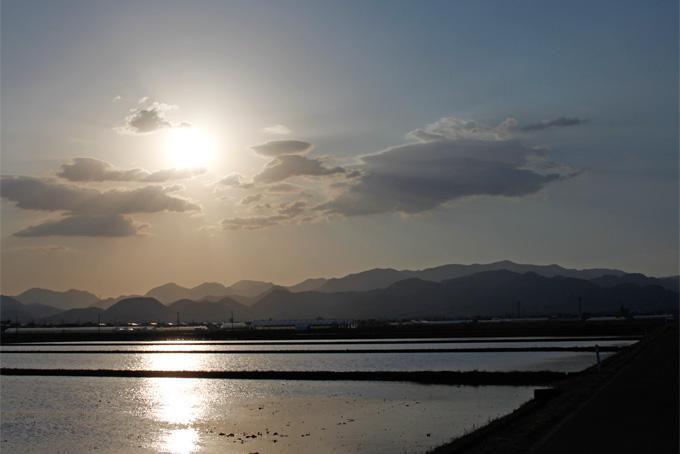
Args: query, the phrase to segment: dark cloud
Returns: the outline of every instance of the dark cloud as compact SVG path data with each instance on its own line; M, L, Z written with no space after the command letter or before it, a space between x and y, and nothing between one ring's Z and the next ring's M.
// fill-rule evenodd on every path
M177 109L177 106L167 104L158 102L153 102L151 104L137 108L131 110L124 120L124 124L116 129L119 133L138 134L146 134L174 126L166 117L168 112ZM148 103L148 98L141 98L140 103Z
M98 190L72 185L57 183L50 180L24 176L10 176L0 179L0 190L2 198L15 202L17 207L25 209L49 211L60 211L76 214L100 215L109 214L148 213L166 211L183 212L200 210L199 206L189 201L169 194L181 188L177 186L166 187L156 186L150 186L129 190L122 190L116 189L102 192Z
M271 141L261 145L253 146L252 149L259 154L264 156L273 157L282 155L303 154L311 150L312 144L306 141L294 140L279 140L275 141Z
M254 177L253 182L267 184L280 182L289 178L297 176L322 176L336 174L343 174L347 171L341 167L326 167L321 160L297 155L283 155L277 157L268 163L263 170Z
M474 138L444 139L403 145L391 148L379 153L363 157L362 175L347 190L332 200L317 207L321 211L349 216L390 212L417 213L433 209L451 200L467 196L480 195L505 196L521 196L537 192L548 183L573 176L574 172L567 168L545 160L544 151L530 148L516 140L485 140Z
M141 227L128 217L122 215L137 213L153 213L166 211L177 212L200 211L200 207L192 202L172 195L180 186L163 187L159 186L148 186L131 190L118 189L103 191L55 182L51 180L22 176L8 176L0 178L0 193L3 198L15 203L17 207L24 209L66 213L67 217L57 221L49 221L26 229L16 234L20 236L78 235L87 236L127 236L136 234Z
M173 180L190 178L205 173L205 169L164 169L152 172L141 169L117 169L107 162L92 158L74 158L71 163L63 164L60 171L57 175L62 178L75 182L118 181L157 182L164 182Z
M25 229L15 233L14 235L20 237L72 236L107 237L112 237L135 236L147 225L135 223L130 217L115 214L113 215L85 215L67 216L55 221L48 221Z
M269 214L265 216L244 216L225 219L222 226L226 229L256 229L294 222L308 222L333 215L351 216L381 213L400 213L413 214L435 209L453 200L471 196L493 196L520 197L538 192L548 184L573 177L580 172L568 166L550 160L548 150L526 145L515 133L522 130L515 119L509 117L496 126L489 126L473 121L447 117L407 134L417 142L393 147L378 153L363 156L351 170L341 167L327 167L323 160L295 154L269 154L275 157L253 179L253 185L265 187L265 195L297 191L303 194L307 188L301 181L300 186L290 187L284 180L298 176L318 176L342 174L342 179L326 180L320 189L315 186L310 190L319 190L313 200L323 197L327 200L320 204L309 206L303 201L288 202L278 205L266 203ZM541 124L541 128L528 126L528 130L581 124L583 120L562 118Z
M520 130L525 132L538 131L558 127L563 127L576 126L586 124L589 120L582 119L575 117L559 117L552 120L544 120L538 123L525 125L517 128Z

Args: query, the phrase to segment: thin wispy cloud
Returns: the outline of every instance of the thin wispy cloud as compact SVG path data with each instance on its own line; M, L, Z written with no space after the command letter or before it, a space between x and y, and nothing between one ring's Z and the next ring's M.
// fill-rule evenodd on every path
M275 124L277 125L266 126L268 127L262 128L263 132L273 135L279 135L284 136L292 134L292 131L287 126L280 124Z

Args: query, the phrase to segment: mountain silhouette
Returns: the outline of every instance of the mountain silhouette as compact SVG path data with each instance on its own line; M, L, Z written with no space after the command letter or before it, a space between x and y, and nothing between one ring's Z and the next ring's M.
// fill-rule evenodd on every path
M231 296L242 300L241 302L247 303L252 302L252 298L257 297L275 285L267 282L245 280L237 282L227 288L222 284L213 282L201 284L192 288L183 287L174 283L168 283L152 289L147 292L144 296L154 298L164 303L171 303L182 299L199 300L207 299L213 301L218 300L226 296Z
M14 297L17 300L25 304L42 304L54 307L61 310L65 310L80 307L85 307L96 304L99 299L97 296L89 292L73 289L63 292L39 288L31 288Z
M24 323L32 323L60 312L60 309L50 306L38 303L25 304L14 298L4 295L0 295L0 320Z
M437 282L461 277L485 271L505 270L520 273L532 272L547 277L561 276L585 279L591 279L606 275L615 276L626 275L624 271L609 269L588 269L580 270L564 268L558 265L536 265L518 264L507 260L486 264L474 264L468 265L452 264L417 270L374 269L348 275L341 278L329 279L315 290L322 292L363 291L384 288L404 279L415 278Z
M466 265L452 264L418 270L374 269L330 279L320 278L308 279L287 288L268 282L247 280L239 281L228 287L220 283L206 282L190 289L171 282L152 289L144 297L134 296L100 299L91 293L75 290L60 292L36 288L28 290L14 298L3 295L0 306L3 318L27 322L70 323L102 322L113 323L175 322L179 313L182 322L219 322L229 320L233 314L235 320L302 318L377 318L381 319L481 317L516 315L518 307L522 316L577 314L579 297L582 311L594 313L617 313L623 305L628 311L640 313L677 312L678 276L659 278L604 268L577 270L555 265L530 265L501 260L495 263Z
M221 322L230 320L233 315L234 320L241 320L248 319L250 315L248 307L241 304L229 297L225 297L220 300L215 302L205 301L194 301L185 299L174 302L169 307L172 312L179 315L181 322L191 323L208 322Z
M294 293L283 291L271 292L252 307L254 315L261 318L348 318L371 319L436 318L460 318L516 315L519 301L521 316L540 316L578 313L580 296L582 311L597 314L618 313L622 306L636 313L669 312L677 313L677 293L657 285L643 286L632 284L622 284L611 287L602 287L585 279L567 278L561 276L547 277L532 273L519 274L508 270L480 272L470 276L436 282L413 278L400 281L386 288L359 292L308 292Z
M128 323L133 322L137 323L158 322L172 322L176 320L176 313L156 299L147 297L138 297L136 298L130 298L119 301L101 313L102 322L111 323Z

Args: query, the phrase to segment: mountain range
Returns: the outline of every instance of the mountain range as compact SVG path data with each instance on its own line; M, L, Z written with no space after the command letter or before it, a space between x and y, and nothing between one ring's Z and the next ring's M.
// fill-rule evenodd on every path
M516 314L518 302L523 315L577 314L579 296L583 312L602 313L617 313L622 306L636 313L677 312L679 277L656 278L609 269L572 270L558 266L522 265L505 261L482 265L447 265L418 271L385 269L376 269L332 279L309 279L293 286L285 287L258 281L240 281L228 287L218 283L207 283L191 288L168 284L150 290L146 295L99 300L92 294L75 290L60 293L39 289L32 289L14 297L3 296L0 302L0 316L4 319L53 323L80 323L101 321L106 323L145 322L172 322L179 317L182 322L212 322L228 320L232 315L236 320L303 318L341 318L372 319L487 317ZM82 302L91 303L89 307L73 307Z

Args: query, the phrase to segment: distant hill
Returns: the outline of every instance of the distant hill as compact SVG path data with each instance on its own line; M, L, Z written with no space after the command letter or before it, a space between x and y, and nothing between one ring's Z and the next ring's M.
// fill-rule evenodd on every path
M80 308L72 309L58 313L43 319L40 323L51 324L79 324L96 323L100 321L98 317L100 315L104 312L101 308L95 307L88 307L86 308ZM103 317L102 317L101 321L104 322Z
M190 298L190 289L185 287L180 286L174 283L168 283L157 287L156 287L148 291L145 295L147 297L154 298L164 303L170 303L182 299L186 299Z
M518 300L522 316L541 315L575 314L581 296L583 312L616 313L622 305L636 313L676 312L680 276L657 278L610 269L570 269L555 265L531 265L502 261L488 264L459 265L453 264L418 270L374 269L330 279L320 278L308 279L289 287L281 287L269 282L244 280L227 287L220 283L206 282L190 289L171 282L152 289L144 296L124 296L99 300L93 293L74 290L63 292L34 288L14 297L3 296L0 305L2 318L26 322L75 323L96 322L98 318L107 323L175 322L178 312L182 322L219 322L228 320L233 315L235 320L302 318L346 318L369 319L480 317L511 315L516 314Z
M324 278L310 278L292 286L289 286L288 289L293 292L298 292L313 291L317 290L322 286L328 282L328 279Z
M214 302L206 301L200 301L182 300L172 303L169 307L172 312L176 314L179 313L180 321L187 323L210 322L224 322L230 320L233 314L234 320L242 321L250 318L249 308L228 297L222 299Z
M509 271L502 270L484 272L460 278L436 282L414 278L400 281L386 288L359 292L338 292L334 293L312 292L293 293L281 290L271 292L252 307L254 316L261 318L348 318L371 319L486 317L493 316L516 315L519 300L522 316L573 314L578 313L578 297L582 299L582 311L593 313L617 313L621 306L638 313L662 312L677 312L677 302L678 294L658 286L641 286L633 284L622 284L611 287L603 287L584 279L558 277L547 277L532 273L521 274Z
M121 300L102 312L101 316L102 322L111 323L127 323L132 322L136 323L157 322L171 322L176 320L176 314L167 306L155 299L147 297L138 297Z
M204 283L192 288L183 287L174 283L170 283L151 289L144 296L154 298L166 304L185 299L195 300L195 301L207 299L207 300L214 301L226 296L236 297L244 300L241 302L248 303L253 301L251 300L274 286L274 284L266 282L246 280L236 282L232 286L226 287L219 283Z
M241 280L232 285L228 288L229 292L228 295L237 295L249 297L256 297L262 294L276 285L270 282L255 281L251 280Z
M13 322L26 323L37 322L44 318L55 314L62 311L54 307L38 303L24 304L16 299L5 295L0 295L0 320L4 321L9 320Z
M656 278L648 277L642 274L633 273L616 276L608 275L600 276L591 280L593 282L601 286L610 287L623 284L634 284L642 286L655 285L659 285L667 289L672 290L677 292L679 289L680 277L676 276L672 277Z
M17 300L25 304L41 304L51 306L63 310L94 305L99 301L98 297L90 292L72 289L64 292L57 291L39 288L31 288L14 297Z
M579 270L565 268L558 265L536 265L518 264L507 260L486 264L476 264L468 265L452 264L419 270L374 269L348 275L341 278L334 278L330 279L315 289L319 292L328 292L363 291L385 288L401 280L413 278L437 282L466 276L486 271L506 270L518 273L532 272L542 276L549 277L559 276L583 279L592 279L603 275L619 276L627 274L623 271L610 269L589 269Z

